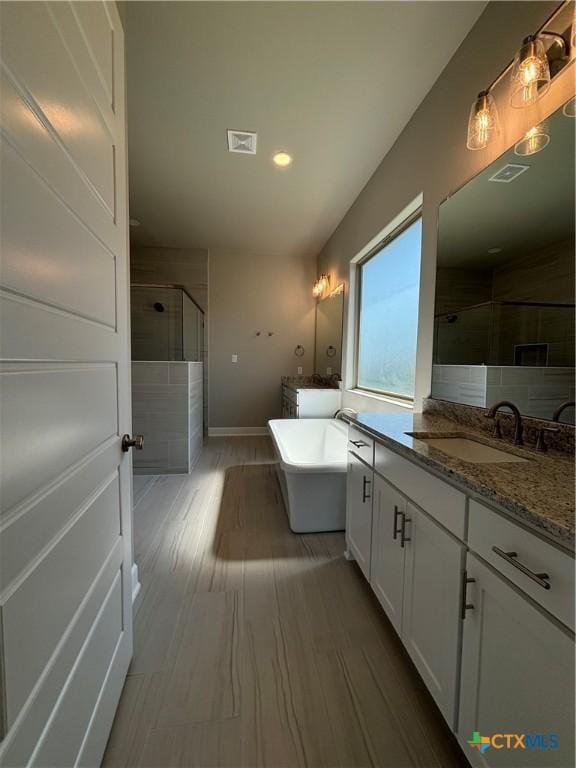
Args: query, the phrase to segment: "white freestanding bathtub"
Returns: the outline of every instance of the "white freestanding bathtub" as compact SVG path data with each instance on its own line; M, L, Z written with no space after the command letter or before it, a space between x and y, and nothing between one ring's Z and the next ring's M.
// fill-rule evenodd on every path
M276 467L291 529L298 533L344 530L346 514L347 425L341 421L330 419L283 419L269 421L268 425L279 461Z

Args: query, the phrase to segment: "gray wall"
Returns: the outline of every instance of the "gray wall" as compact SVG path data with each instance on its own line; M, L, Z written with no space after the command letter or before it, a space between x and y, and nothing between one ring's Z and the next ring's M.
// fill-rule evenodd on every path
M350 260L408 204L423 192L423 245L415 408L420 409L422 400L430 391L431 376L438 206L443 199L488 165L526 131L560 106L573 94L574 65L561 73L546 96L530 109L514 110L508 105L508 77L496 91L502 129L497 141L483 151L471 152L466 149L466 132L469 109L476 94L490 83L511 60L523 37L538 28L559 4L546 2L491 2L474 27L321 252L318 258L318 273L329 272L333 283L348 282ZM343 403L366 409L374 408L375 401L359 399L344 393Z
M280 415L281 375L297 374L297 367L302 366L304 375L313 373L314 343L314 302L311 289L316 275L314 259L301 256L279 258L269 254L252 254L211 248L210 256L209 303L210 311L209 334L210 358L210 427L264 427L269 419ZM305 356L294 356L294 349L299 344L305 348ZM232 354L238 354L238 363L231 363Z

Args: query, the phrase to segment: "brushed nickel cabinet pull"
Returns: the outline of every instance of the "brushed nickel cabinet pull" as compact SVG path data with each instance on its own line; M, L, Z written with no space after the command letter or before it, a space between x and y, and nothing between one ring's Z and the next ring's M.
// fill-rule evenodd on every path
M536 583L544 589L548 591L551 587L549 582L550 576L546 573L535 573L517 559L518 555L515 551L506 552L495 546L493 546L492 551Z

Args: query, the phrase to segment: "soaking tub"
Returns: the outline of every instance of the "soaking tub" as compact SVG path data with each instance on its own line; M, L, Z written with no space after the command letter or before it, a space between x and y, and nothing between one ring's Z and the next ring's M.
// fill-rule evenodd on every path
M293 531L299 533L344 530L346 513L346 486L348 429L345 423L332 419L281 419L268 422L278 460L276 467L290 526Z

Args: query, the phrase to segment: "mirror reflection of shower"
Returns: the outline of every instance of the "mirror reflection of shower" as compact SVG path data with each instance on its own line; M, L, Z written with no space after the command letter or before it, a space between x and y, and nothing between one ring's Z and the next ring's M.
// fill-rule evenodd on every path
M163 285L131 284L131 320L132 360L179 361L201 362L202 358L204 323L204 312L181 285Z

